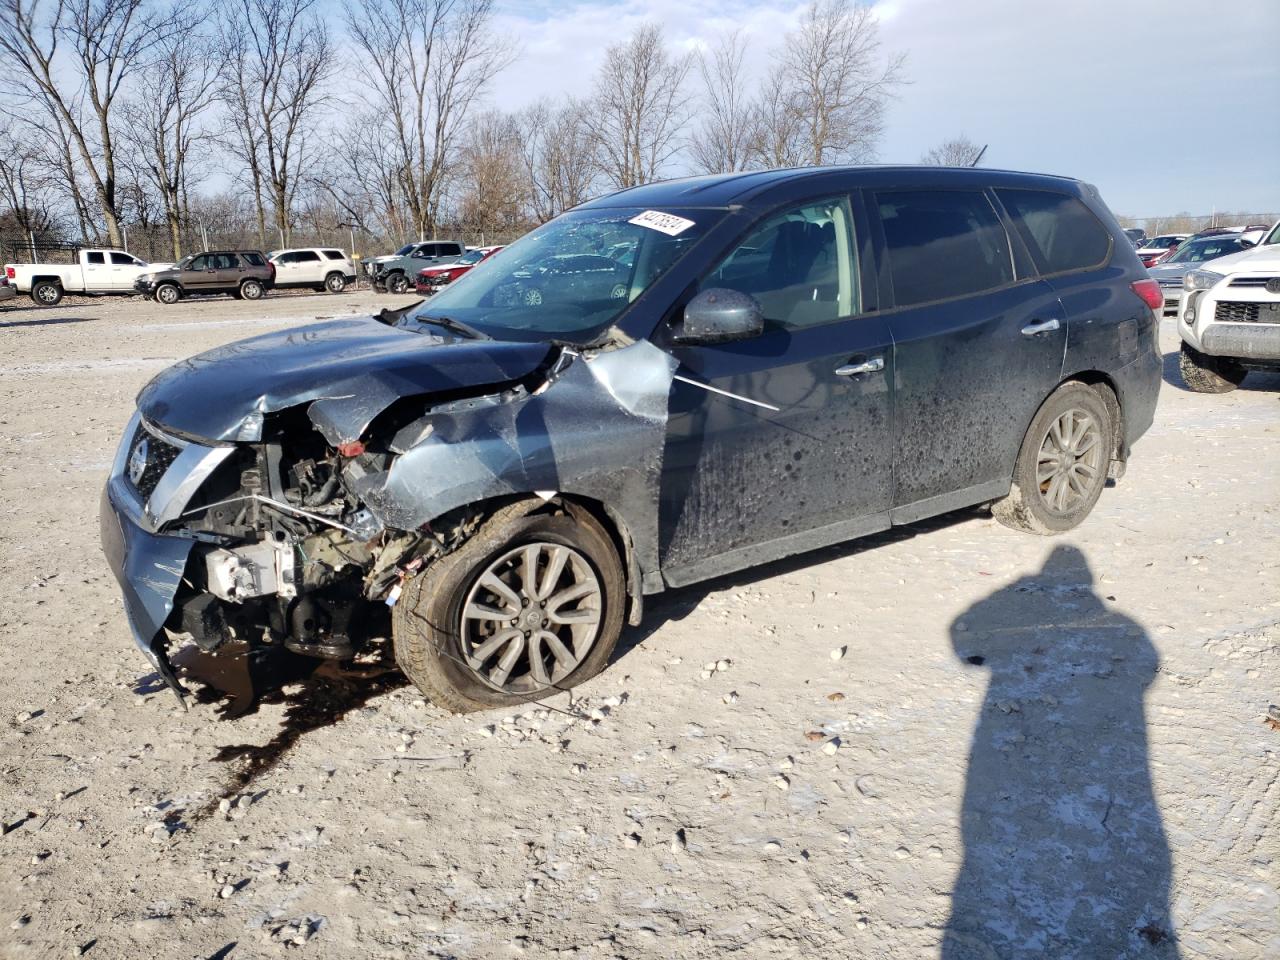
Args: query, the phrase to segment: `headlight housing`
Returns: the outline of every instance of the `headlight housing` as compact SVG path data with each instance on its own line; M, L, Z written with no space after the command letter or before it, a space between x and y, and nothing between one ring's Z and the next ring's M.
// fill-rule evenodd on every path
M1187 273L1183 279L1183 289L1188 292L1209 289L1226 277L1222 274L1207 270L1194 270Z

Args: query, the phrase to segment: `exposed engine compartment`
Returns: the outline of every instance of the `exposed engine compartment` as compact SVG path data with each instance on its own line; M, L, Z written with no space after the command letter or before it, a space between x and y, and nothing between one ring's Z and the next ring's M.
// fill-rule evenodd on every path
M389 530L379 523L343 483L343 465L358 456L377 462L381 455L365 452L363 444L344 444L345 455L331 448L298 410L268 418L262 443L240 444L202 486L173 527L201 541L192 553L167 626L173 632L190 635L204 650L213 650L230 640L283 645L298 653L343 659L354 655L365 638L385 629L386 607L395 600L397 583L465 535L465 515L446 525L446 537L429 528L411 532Z

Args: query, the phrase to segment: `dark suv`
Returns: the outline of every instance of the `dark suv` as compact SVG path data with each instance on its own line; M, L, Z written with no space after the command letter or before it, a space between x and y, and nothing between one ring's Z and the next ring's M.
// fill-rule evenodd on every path
M135 282L134 290L165 304L172 304L186 296L198 294L229 294L241 299L254 300L262 298L275 283L276 267L259 250L231 250L227 251L208 251L186 257L170 267L142 274Z
M605 666L626 622L639 623L644 596L959 508L987 503L1001 523L1036 534L1061 533L1081 523L1151 423L1161 377L1156 337L1159 291L1094 188L1070 179L983 170L860 167L762 172L682 180L625 190L581 206L542 226L419 306L263 335L200 355L162 372L142 390L107 486L102 535L138 645L176 691L164 644L179 636L212 650L232 638L321 656L348 657L389 630L401 667L434 702L460 712L533 700L581 682ZM564 288L536 283L565 258L580 258L593 280Z

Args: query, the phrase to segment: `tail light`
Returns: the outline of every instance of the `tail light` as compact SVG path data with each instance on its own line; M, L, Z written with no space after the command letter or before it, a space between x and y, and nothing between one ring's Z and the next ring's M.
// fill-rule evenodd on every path
M270 269L270 276L273 281L276 276L276 265L274 261L267 260L267 262Z
M1163 294L1159 285L1156 280L1148 278L1131 282L1131 289L1148 307L1152 312L1159 312L1163 305Z
M5 273L6 279L10 280L15 279L16 273L15 267L11 265L6 265L5 269Z

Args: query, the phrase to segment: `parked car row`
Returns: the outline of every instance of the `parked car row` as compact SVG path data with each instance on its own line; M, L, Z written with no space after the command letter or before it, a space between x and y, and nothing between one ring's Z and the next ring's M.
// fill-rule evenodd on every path
M73 264L13 263L4 265L0 287L9 291L0 300L23 292L39 305L54 306L67 294L99 296L140 294L167 305L193 295L224 294L255 301L274 288L307 288L339 294L358 279L355 264L344 251L334 248L281 249L267 254L257 250L216 250L190 255L173 264L150 264L126 252L112 249L86 249L75 251Z

